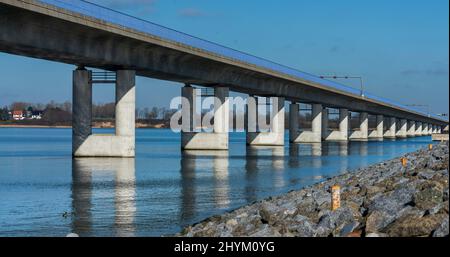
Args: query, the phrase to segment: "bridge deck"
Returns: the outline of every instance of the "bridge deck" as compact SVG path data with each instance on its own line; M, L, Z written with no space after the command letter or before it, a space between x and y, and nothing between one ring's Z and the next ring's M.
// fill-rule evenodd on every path
M280 64L226 47L180 32L137 18L103 7L84 1L58 0L0 0L0 3L12 4L12 2L21 2L13 4L18 7L25 7L29 10L34 8L33 5L40 8L48 8L64 12L52 15L62 19L67 19L68 14L77 14L87 21L92 20L96 20L104 25L114 25L126 30L139 32L162 41L161 46L168 47L183 51L189 51L189 53L201 53L203 58L210 58L215 61L220 60L226 60L226 63L263 73L265 75L274 75L280 78L287 79L322 90L333 92L333 95L340 94L347 97L350 103L353 98L361 103L368 103L372 105L380 105L383 110L393 108L397 111L409 114L408 117L417 116L430 120L436 120L442 122L448 122L437 116L431 116L419 110L388 99L376 96L364 91L364 97L360 97L360 91L356 89L297 70ZM252 89L243 89L241 85L237 85L236 91L245 92L252 92ZM330 102L330 107L339 107L339 105ZM272 93L279 96L281 91L277 90ZM311 94L312 98L319 98L317 94ZM362 110L367 108L356 108L361 106L355 106L355 110ZM27 55L17 50L12 53L17 53ZM266 92L271 90L261 90ZM46 13L41 10L40 13ZM181 81L178 77L176 80Z

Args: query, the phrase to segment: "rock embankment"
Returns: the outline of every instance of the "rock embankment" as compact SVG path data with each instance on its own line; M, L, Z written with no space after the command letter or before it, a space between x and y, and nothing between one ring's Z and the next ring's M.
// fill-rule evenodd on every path
M384 162L333 178L323 182L298 191L293 191L281 196L271 198L249 205L219 216L212 217L202 222L186 228L176 236L211 236L215 237L230 236L249 236L253 237L276 236L321 237L335 236L340 237L413 237L432 236L436 237L449 236L449 178L448 169L449 157L448 144L434 145L433 150L424 149L405 155L407 163L405 168L399 158ZM331 212L331 195L330 190L333 185L341 185L341 207Z

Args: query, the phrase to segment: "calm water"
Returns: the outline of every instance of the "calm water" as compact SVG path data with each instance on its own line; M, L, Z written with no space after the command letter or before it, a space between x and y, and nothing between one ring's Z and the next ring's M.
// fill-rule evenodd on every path
M305 144L281 147L248 148L245 144L245 133L231 133L229 152L214 152L196 151L180 153L180 136L168 130L137 129L137 155L135 159L108 158L104 159L90 158L71 160L71 129L0 128L0 236L64 236L72 231L83 236L156 236L177 232L184 226L269 196L276 195L322 181L328 177L337 175L349 169L354 169L398 156L425 146L430 143L431 137L422 137L396 141ZM96 130L104 133L112 130Z

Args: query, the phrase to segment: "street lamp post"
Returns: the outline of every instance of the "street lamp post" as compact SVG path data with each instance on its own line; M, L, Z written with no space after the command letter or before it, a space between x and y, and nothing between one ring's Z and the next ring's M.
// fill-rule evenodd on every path
M325 79L325 78L328 79L359 79L360 83L360 93L361 97L364 97L363 79L361 76L320 76L320 78Z

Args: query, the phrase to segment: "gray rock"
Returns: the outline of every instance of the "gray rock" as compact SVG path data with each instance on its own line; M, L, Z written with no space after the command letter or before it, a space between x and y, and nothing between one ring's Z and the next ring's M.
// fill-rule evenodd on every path
M446 217L448 220L448 215L442 214L438 214L436 215L430 215L422 217L409 216L405 216L397 220L392 224L384 231L390 236L399 237L424 236L431 236L433 231L437 230L444 221Z
M431 169L436 171L448 168L448 157L449 156L445 157L444 154L438 151L436 152L434 152L429 158L426 166Z
M273 228L267 224L263 224L255 233L248 235L251 237L280 237L281 235L280 233Z
M345 237L347 236L355 230L360 224L360 223L355 221L347 224L340 230L339 235L341 237Z
M442 203L444 196L442 187L439 184L435 183L428 183L423 186L421 190L415 193L413 199L414 202L417 207L424 210L428 210L433 208L437 206L438 204Z
M312 237L314 234L316 225L311 222L310 221L307 217L301 215L297 215L292 221L292 224L288 226L288 230L298 237Z
M324 233L320 236L325 236L331 233L338 236L343 227L350 223L354 223L355 221L353 214L351 209L347 207L342 207L334 211L330 211L324 214L319 220L318 227L322 228L321 232Z
M439 227L434 231L432 236L435 237L444 237L449 236L449 217L447 216L443 221Z
M387 212L378 210L374 210L376 211L371 212L367 218L366 221L366 227L365 229L366 233L375 233L380 231L394 221L396 217L395 213Z
M278 217L279 208L274 204L266 201L262 203L260 209L259 208L259 213L261 217L262 221L270 224L274 224L278 219L277 215Z
M417 174L417 175L419 178L428 180L432 179L435 174L435 171L428 169L423 171L422 171Z
M398 219L405 216L412 216L417 217L419 218L424 216L426 212L426 211L420 209L416 207L408 206L407 206L401 210L397 213L395 218Z
M407 187L401 187L392 192L387 195L383 195L374 199L373 199L372 203L368 206L369 213L376 211L384 212L395 217L395 213L399 211L404 208L406 204L412 202L414 193L417 191L415 188Z

